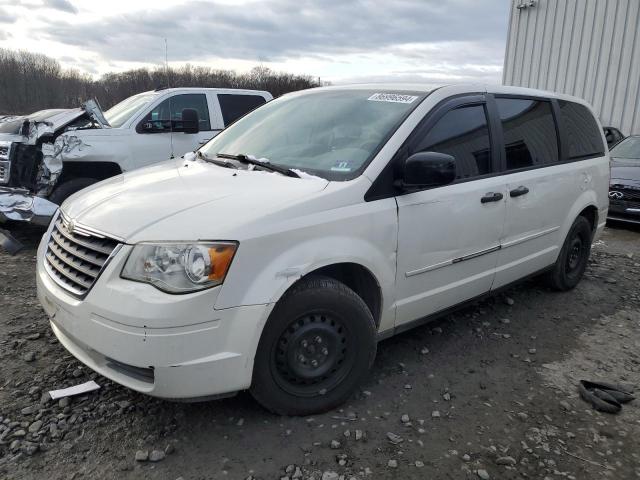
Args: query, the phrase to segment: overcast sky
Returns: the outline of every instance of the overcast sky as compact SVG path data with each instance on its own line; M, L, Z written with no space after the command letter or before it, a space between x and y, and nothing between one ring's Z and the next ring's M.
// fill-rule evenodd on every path
M318 77L336 84L358 81L417 81L435 84L478 81L500 83L506 38L510 0L171 0L0 0L0 47L41 52L57 59L64 67L72 67L93 75L145 65L159 65L164 63L166 37L168 46L168 57L170 65L199 64L242 71L260 64L279 70Z

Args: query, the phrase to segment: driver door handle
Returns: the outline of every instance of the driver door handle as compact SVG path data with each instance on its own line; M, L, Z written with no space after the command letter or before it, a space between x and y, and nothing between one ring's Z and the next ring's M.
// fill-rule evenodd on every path
M528 193L529 191L530 190L526 187L524 186L520 186L510 191L510 197L516 197L524 195Z
M497 202L503 199L503 194L498 192L490 192L486 194L481 198L481 203Z

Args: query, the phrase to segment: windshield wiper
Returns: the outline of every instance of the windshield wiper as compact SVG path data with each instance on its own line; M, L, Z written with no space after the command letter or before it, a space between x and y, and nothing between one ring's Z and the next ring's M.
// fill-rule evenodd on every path
M261 167L262 168L276 172L289 177L300 178L300 176L294 171L288 168L279 166L271 163L258 160L245 154L233 154L219 153L215 155L220 158L236 160L245 163Z
M234 164L230 162L216 159L208 156L203 153L199 150L196 153L198 157L206 161L225 168L238 169L238 167Z

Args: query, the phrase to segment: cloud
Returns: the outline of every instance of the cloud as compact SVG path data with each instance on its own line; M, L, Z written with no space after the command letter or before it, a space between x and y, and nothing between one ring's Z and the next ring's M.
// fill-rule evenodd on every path
M44 0L44 6L61 11L74 14L78 13L77 8L68 0Z
M9 24L14 23L17 19L18 18L14 15L9 13L5 10L1 8L0 9L0 24Z
M210 2L195 1L160 10L136 12L115 17L103 17L99 21L53 24L41 34L51 40L88 49L112 61L159 62L164 58L164 38L168 39L170 60L179 61L200 61L208 58L274 61L317 56L332 57L346 54L384 51L408 44L424 45L451 42L470 42L503 44L506 33L506 17L508 13L503 0L489 2L472 0L398 0L394 2L333 0L318 2L311 0L278 0L246 4L222 4L215 0ZM403 57L420 59L420 50L396 52ZM491 56L502 56L503 52L493 51ZM58 3L66 0L47 0Z

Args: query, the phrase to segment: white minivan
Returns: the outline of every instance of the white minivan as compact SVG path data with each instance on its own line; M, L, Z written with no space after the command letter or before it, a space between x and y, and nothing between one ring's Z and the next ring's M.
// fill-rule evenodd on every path
M602 130L589 105L576 98L531 89L495 86L449 86L430 90L420 85L379 85L316 88L285 95L245 116L193 154L109 179L74 195L61 206L39 246L37 268L38 295L58 339L74 356L97 372L132 389L166 399L212 398L248 389L264 407L279 414L303 415L330 409L345 401L365 378L376 356L376 342L526 277L544 273L551 287L562 291L576 287L586 267L592 242L604 227L608 208L609 156Z

